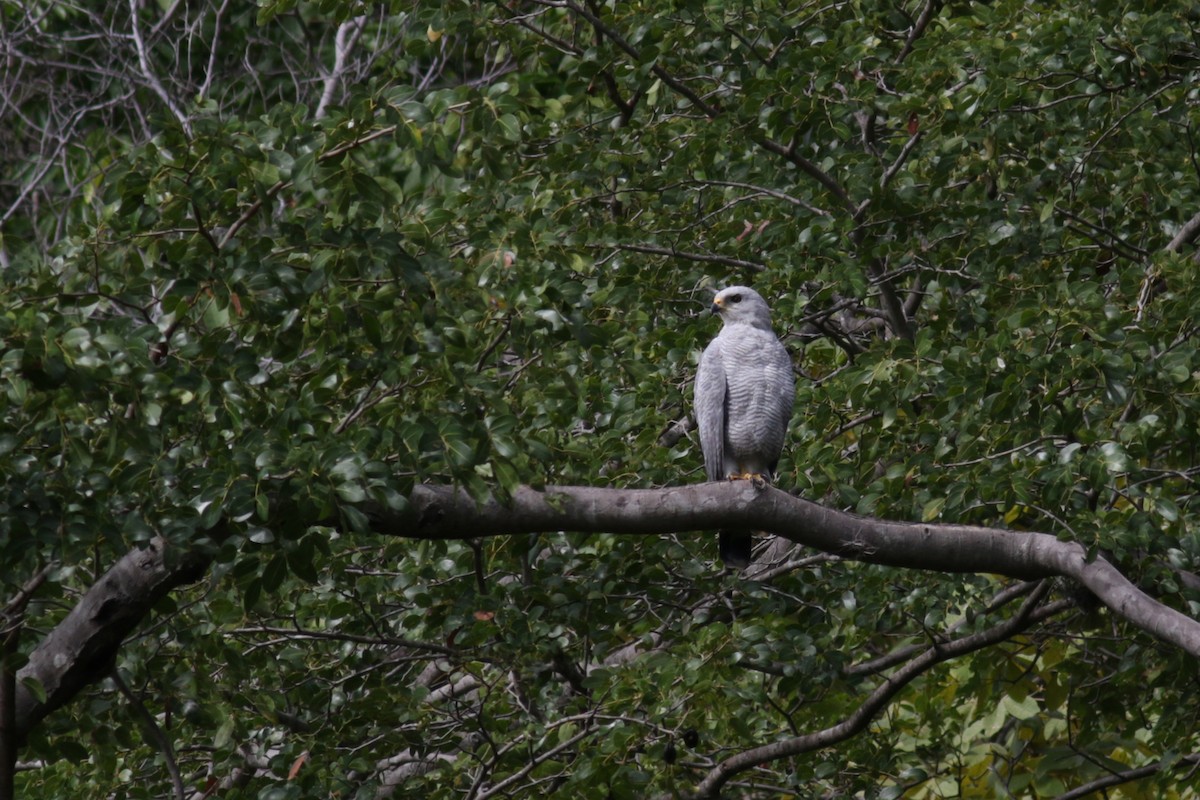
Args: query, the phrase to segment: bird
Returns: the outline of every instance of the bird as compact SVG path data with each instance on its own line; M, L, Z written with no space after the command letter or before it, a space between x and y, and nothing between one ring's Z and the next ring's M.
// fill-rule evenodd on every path
M783 448L794 405L795 379L790 355L773 330L768 304L755 290L744 286L729 286L716 293L710 310L722 319L722 328L701 354L694 386L694 408L708 481L745 479L771 482ZM746 568L751 562L752 531L719 531L719 556L728 568Z

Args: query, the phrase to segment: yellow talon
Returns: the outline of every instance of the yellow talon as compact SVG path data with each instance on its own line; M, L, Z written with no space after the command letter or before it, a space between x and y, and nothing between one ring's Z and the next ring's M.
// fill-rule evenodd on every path
M767 478L762 473L746 472L731 474L726 478L730 481L743 480L752 481L756 487L760 488L768 483Z

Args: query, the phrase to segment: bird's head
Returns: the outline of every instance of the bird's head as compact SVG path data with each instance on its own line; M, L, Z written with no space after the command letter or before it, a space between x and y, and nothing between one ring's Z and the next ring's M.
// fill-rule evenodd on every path
M716 294L712 302L712 312L720 316L725 324L748 324L769 330L771 326L769 309L763 298L754 290L744 286L731 286L723 289Z

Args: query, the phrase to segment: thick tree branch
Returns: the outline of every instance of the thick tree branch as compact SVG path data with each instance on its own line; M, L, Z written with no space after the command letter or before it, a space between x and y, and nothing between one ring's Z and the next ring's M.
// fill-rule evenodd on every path
M1147 632L1200 658L1200 622L1148 597L1101 556L1090 560L1084 546L1048 534L959 525L912 523L878 520L829 509L770 487L756 488L749 482L728 482L649 490L624 490L589 487L522 488L516 491L509 506L493 500L479 506L466 492L448 487L417 486L405 512L372 511L377 533L411 538L456 539L492 535L560 531L660 534L743 526L770 531L792 541L850 559L896 567L956 573L993 573L1024 579L1062 575L1082 583L1110 609Z
M144 549L135 549L124 556L88 589L74 609L35 648L26 664L17 674L15 720L18 739L22 740L37 722L72 699L80 690L110 674L112 662L123 641L148 614L153 606L175 588L200 579L211 560L198 552L170 555L164 540L156 539ZM45 701L40 700L20 681L37 680L45 692Z
M15 796L15 776L17 768L17 743L22 737L17 728L16 703L16 666L17 646L22 628L25 608L35 592L45 582L55 565L49 565L28 581L8 604L0 615L0 689L0 800L12 800Z
M625 490L590 487L518 488L507 506L494 499L479 505L464 491L445 486L417 486L412 492L405 512L376 507L364 507L376 534L418 539L468 539L473 537L563 531L653 535L743 526L771 531L788 540L849 559L898 567L957 573L994 573L1025 579L1062 575L1081 582L1109 608L1143 630L1200 657L1200 623L1148 597L1103 558L1088 559L1085 547L1047 534L970 526L921 524L878 520L828 509L770 487L756 488L749 482L720 482L651 490ZM43 702L19 682L16 688L16 732L22 738L49 713L70 701L80 690L108 674L121 643L149 613L156 602L176 588L201 578L211 559L201 550L172 555L160 539L147 546L128 553L88 590L72 612L42 640L16 678L38 680L46 694Z

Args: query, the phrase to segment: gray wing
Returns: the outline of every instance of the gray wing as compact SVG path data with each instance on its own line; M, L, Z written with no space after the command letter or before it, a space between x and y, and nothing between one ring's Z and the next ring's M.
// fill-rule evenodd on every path
M774 453L771 459L771 471L775 473L775 468L786 437L793 411L795 399L795 375L790 355L785 347L776 339L771 359L772 363L768 370L770 384L775 391L777 416L772 421L777 427L777 438L772 437Z
M726 389L726 375L718 341L714 340L704 351L700 360L694 387L694 407L708 481L721 480L727 477L724 473L724 456Z

